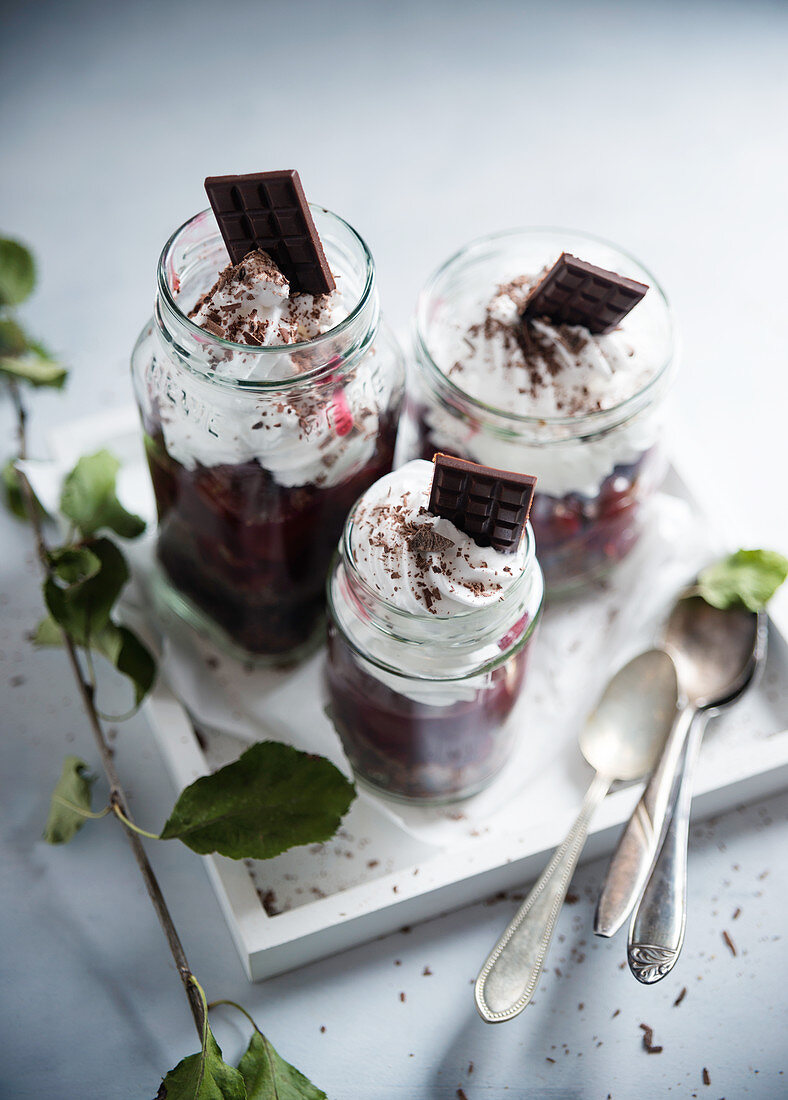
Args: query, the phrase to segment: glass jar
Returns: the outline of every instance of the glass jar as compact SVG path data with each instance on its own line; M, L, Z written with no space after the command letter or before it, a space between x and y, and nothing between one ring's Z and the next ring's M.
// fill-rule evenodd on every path
M649 501L665 476L667 461L663 445L664 403L675 361L672 321L667 301L657 281L640 263L614 246L588 235L562 230L524 229L479 239L454 255L429 279L418 300L415 325L415 356L405 420L403 457L431 457L440 450L495 467L535 474L539 481L531 515L541 564L550 594L573 588L605 572L633 547L642 529ZM483 293L519 276L536 276L563 251L650 285L649 290L637 307L654 368L647 382L628 398L610 408L581 415L542 417L516 414L486 403L462 390L453 363L440 362L439 345L448 325L463 317Z
M483 789L507 762L521 725L506 721L523 687L529 651L541 613L544 587L530 526L526 527L524 569L499 602L443 618L401 610L380 596L364 579L355 563L351 513L328 581L328 647L325 669L326 708L357 778L380 794L410 802L437 804L468 797Z
M284 346L243 346L215 337L185 315L227 263L227 254L211 211L199 213L174 233L161 253L154 317L144 328L132 355L132 372L158 510L157 558L161 567L155 582L167 604L232 652L272 663L287 663L307 653L322 636L325 578L345 519L358 495L391 467L404 381L403 356L389 330L381 323L373 260L361 237L338 216L318 207L310 208L339 289L345 318L329 331L310 340Z

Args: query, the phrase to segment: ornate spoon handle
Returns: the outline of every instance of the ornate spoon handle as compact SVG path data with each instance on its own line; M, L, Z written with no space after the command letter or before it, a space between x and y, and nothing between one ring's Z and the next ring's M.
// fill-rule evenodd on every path
M628 962L633 975L644 984L655 984L668 974L677 960L683 943L686 921L687 853L689 823L694 775L704 730L708 715L701 710L693 723L685 753L683 774L674 812L663 843L638 906L633 915L628 938Z
M529 1002L537 986L559 914L578 859L584 845L593 812L609 789L610 779L597 773L589 788L578 816L564 842L555 852L543 874L517 912L488 958L477 979L475 987L476 1006L483 1019L490 1023L504 1022L519 1014Z
M624 830L609 864L596 909L594 929L595 934L610 937L616 933L632 911L641 894L654 861L670 807L671 796L676 776L680 767L689 730L697 711L694 706L688 705L679 711L659 762L652 775Z

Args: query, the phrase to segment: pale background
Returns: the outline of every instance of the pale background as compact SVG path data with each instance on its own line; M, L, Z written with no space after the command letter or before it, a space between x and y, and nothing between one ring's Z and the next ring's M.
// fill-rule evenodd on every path
M0 30L0 232L26 240L38 255L42 282L24 316L74 367L65 395L35 395L34 437L39 446L48 426L129 401L128 354L153 300L155 258L172 229L204 204L204 175L298 166L309 197L340 212L365 235L377 260L383 305L395 327L405 331L419 284L448 253L475 235L519 224L565 224L624 244L657 273L673 301L684 345L673 431L677 453L718 486L728 528L755 544L788 546L784 486L788 366L785 351L788 6L761 2L554 4L506 3L191 3L4 5ZM479 905L255 987L248 987L200 861L179 845L149 846L192 964L212 995L242 1000L282 1053L337 1100L451 1100L462 1086L470 1099L689 1096L784 1096L785 888L777 867L788 837L787 795L698 827L692 839L689 936L679 971L657 989L643 990L619 969L622 942L591 942L591 897L604 867L591 863L579 875L581 902L562 916L562 971L523 1019L490 1029L475 1017L468 984L514 904ZM37 840L64 751L96 758L61 654L33 655L25 636L40 612L27 532L2 515L1 599L3 902L1 1097L152 1098L165 1071L195 1047L192 1024L160 931L124 842L110 824L87 828L68 849L50 850ZM139 820L156 826L174 796L145 722L139 718L123 728L117 757ZM246 1036L229 1016L216 1019L216 1033L229 1058L238 1055ZM664 1052L649 1058L641 1049L639 1023L650 1023ZM0 406L5 458L13 448L10 409ZM738 945L735 959L720 940L725 927Z

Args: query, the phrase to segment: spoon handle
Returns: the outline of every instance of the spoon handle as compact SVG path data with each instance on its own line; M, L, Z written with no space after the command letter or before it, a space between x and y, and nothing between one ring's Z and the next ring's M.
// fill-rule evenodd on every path
M586 794L579 814L565 840L555 852L542 875L507 927L480 972L475 985L475 1002L480 1015L489 1023L504 1022L519 1014L529 1002L537 986L559 914L578 859L585 842L591 818L596 808L609 789L610 779L597 773Z
M656 855L670 806L674 782L682 760L687 737L697 710L693 705L686 705L677 715L660 759L622 834L617 847L610 861L596 909L594 931L597 935L611 937L619 930L633 909L641 894Z
M686 921L687 851L690 814L694 775L707 717L706 712L699 712L693 724L685 750L684 763L676 805L663 843L638 906L633 915L628 938L628 961L631 972L642 984L652 984L659 981L671 971L677 960L683 944Z

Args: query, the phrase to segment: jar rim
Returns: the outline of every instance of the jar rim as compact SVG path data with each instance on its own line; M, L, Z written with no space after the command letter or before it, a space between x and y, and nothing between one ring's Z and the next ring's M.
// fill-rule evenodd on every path
M515 426L575 428L582 433L587 426L616 420L617 415L628 416L631 409L649 397L667 378L676 359L677 342L675 336L674 315L665 291L650 269L631 253L605 238L579 230L557 226L524 226L477 237L450 255L427 279L418 296L414 320L414 337L417 359L433 371L454 395L474 407ZM525 237L534 237L540 234L568 235L610 248L639 268L649 278L649 289L654 290L662 304L669 323L670 340L665 360L656 372L642 387L625 399L607 408L592 411L581 415L547 416L522 415L487 403L464 390L441 369L432 357L426 342L424 313L428 302L441 278L456 265L489 244Z
M351 224L334 212L317 204L309 203L312 214L324 215L350 233L360 247L365 266L364 284L358 300L351 311L337 325L310 339L284 345L257 346L237 343L214 335L190 319L179 306L170 286L168 275L172 253L181 235L197 223L213 216L212 210L207 208L190 217L171 234L161 251L157 265L157 284L159 295L171 315L191 337L198 340L208 348L227 349L253 356L261 363L283 353L308 352L328 345L352 326L369 302L373 291L375 279L375 264L370 250L364 239ZM291 388L313 380L331 368L328 363L322 363L289 379L244 379L214 375L206 370L197 372L208 381L241 389L272 391ZM206 241L222 236L218 228L206 237Z

